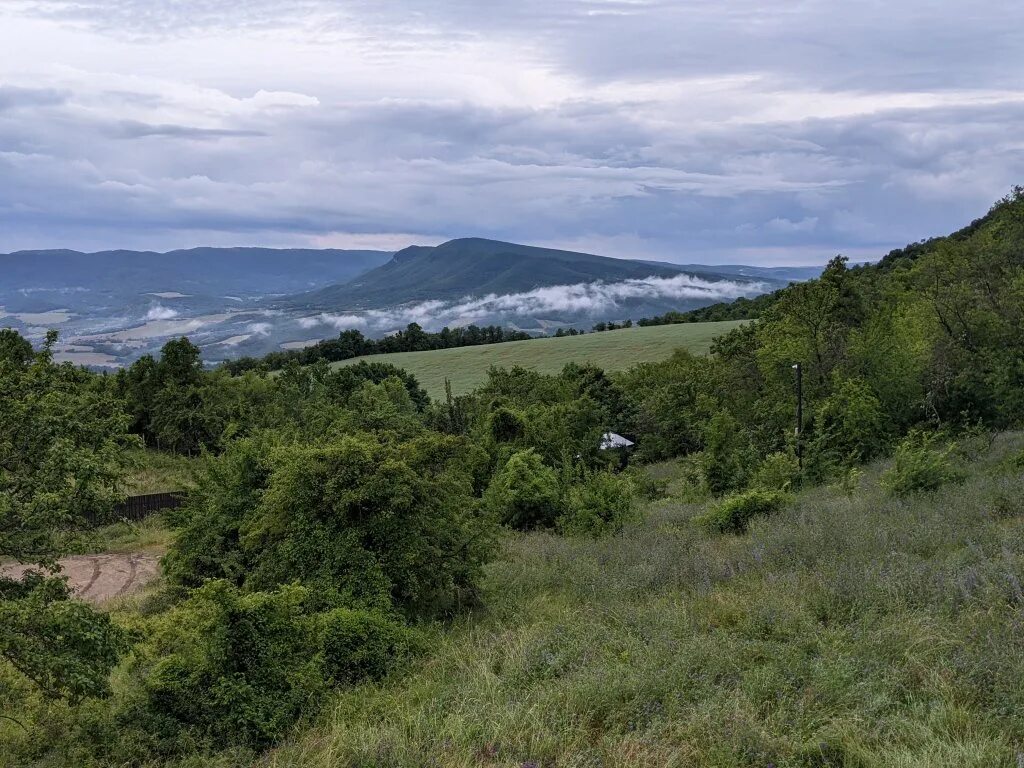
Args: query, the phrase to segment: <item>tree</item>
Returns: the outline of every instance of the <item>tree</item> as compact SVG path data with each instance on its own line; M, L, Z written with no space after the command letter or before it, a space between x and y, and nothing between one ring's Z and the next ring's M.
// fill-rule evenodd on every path
M546 466L535 452L528 450L514 453L502 469L495 474L484 496L484 502L489 510L501 523L520 530L553 526L561 511L561 492L557 476L554 470Z
M374 434L358 433L323 444L274 444L268 440L241 440L211 464L192 497L190 520L164 560L170 583L190 589L211 578L226 578L247 591L268 590L298 580L340 606L401 612L409 616L436 616L449 612L474 585L480 567L490 552L492 527L479 513L473 494L472 465L477 462L464 439L427 433L407 442L384 442Z
M56 571L69 531L108 517L119 496L119 485L124 466L124 448L129 442L128 419L117 403L90 374L52 362L52 348L57 336L51 331L42 350L27 363L17 354L0 357L0 556L38 567L20 580L0 577L0 656L37 684L46 696L75 698L106 693L108 675L124 642L106 614L100 614L72 598L63 580L45 576ZM7 335L7 349L19 349L18 341Z

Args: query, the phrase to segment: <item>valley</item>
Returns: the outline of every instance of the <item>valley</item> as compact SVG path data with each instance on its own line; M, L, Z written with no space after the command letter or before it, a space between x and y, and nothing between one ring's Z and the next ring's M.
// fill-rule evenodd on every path
M741 297L753 297L821 271L817 268L702 267L614 258L464 237L433 248L413 246L397 252L236 248L204 248L164 253L115 251L88 254L69 251L37 251L0 255L0 266L7 278L0 286L0 321L39 344L51 328L59 332L55 359L95 368L118 368L159 349L167 340L186 335L202 349L205 364L309 346L347 329L358 329L368 337L380 339L415 322L431 332L447 327L498 324L536 336L552 335L559 328L589 329L597 321L635 319L671 311L683 311Z

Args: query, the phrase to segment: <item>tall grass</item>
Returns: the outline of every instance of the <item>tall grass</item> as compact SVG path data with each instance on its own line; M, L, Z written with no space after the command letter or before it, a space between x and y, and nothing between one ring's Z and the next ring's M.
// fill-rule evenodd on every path
M643 522L619 536L595 541L536 533L519 537L488 573L483 610L438 636L435 650L411 673L381 685L358 687L337 698L326 717L262 759L265 766L780 766L1016 766L1024 761L1024 512L1024 477L1002 458L1022 446L1021 435L1003 436L962 484L911 500L892 500L878 489L880 466L867 471L852 499L837 489L816 488L771 518L754 520L744 536L707 534L690 522L705 507L675 502L655 504Z

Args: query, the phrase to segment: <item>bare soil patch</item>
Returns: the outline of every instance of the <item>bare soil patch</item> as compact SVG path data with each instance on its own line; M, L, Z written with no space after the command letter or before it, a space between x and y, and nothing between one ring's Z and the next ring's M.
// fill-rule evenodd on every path
M73 556L58 561L62 569L60 575L66 576L77 597L92 603L99 603L138 591L158 574L159 553L145 553L105 554ZM36 567L29 565L13 564L2 567L3 574L17 578Z

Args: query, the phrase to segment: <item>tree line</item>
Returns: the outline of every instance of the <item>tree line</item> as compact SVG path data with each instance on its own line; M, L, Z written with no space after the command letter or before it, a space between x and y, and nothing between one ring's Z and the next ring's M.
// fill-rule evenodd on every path
M234 375L253 370L260 371L280 370L292 362L307 365L321 360L335 362L365 356L402 352L427 351L533 339L528 333L495 325L481 327L474 325L453 328L445 327L437 332L427 332L416 322L407 325L405 329L378 339L367 338L358 328L342 331L337 338L323 340L302 349L275 351L259 358L244 357L224 362L222 366Z

